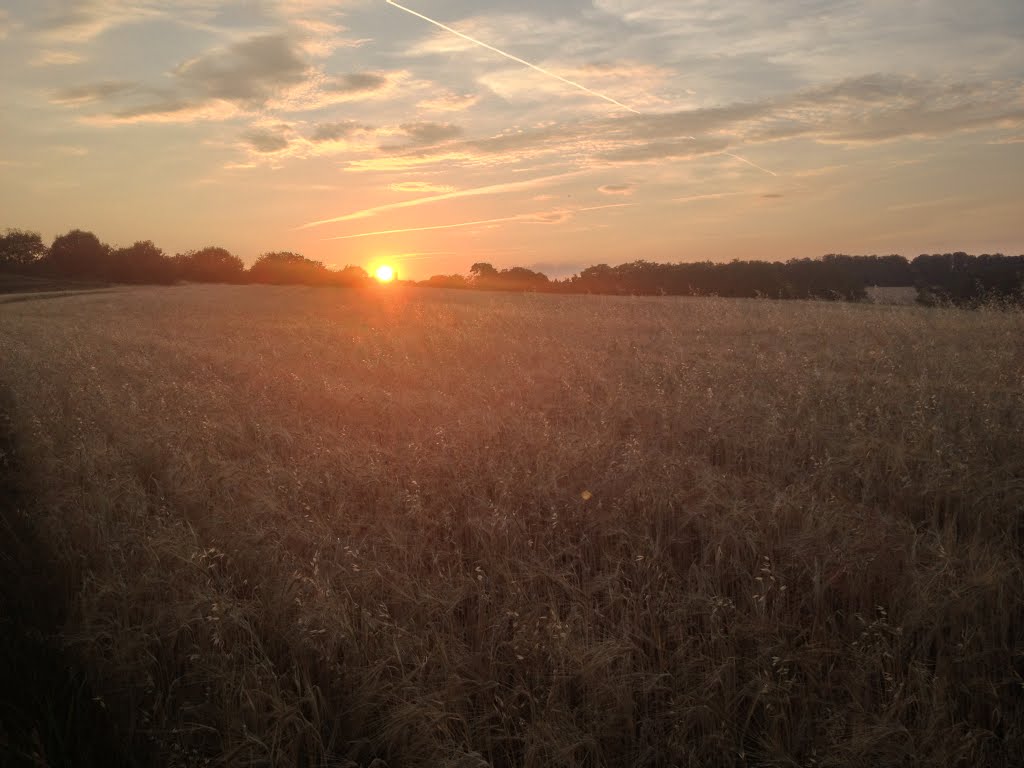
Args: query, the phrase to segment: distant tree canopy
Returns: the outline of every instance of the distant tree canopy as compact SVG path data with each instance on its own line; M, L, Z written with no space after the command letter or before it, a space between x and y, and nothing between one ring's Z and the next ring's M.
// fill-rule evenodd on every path
M782 262L752 261L677 263L632 262L613 266L599 264L586 268L568 279L551 281L543 274L519 267L499 270L488 263L473 263L468 277L437 275L419 284L430 287L632 295L714 295L728 297L760 297L790 299L864 300L867 287L916 287L919 301L926 304L947 303L971 307L989 301L1024 304L1024 256L984 255L977 257L961 253L919 256L911 263L900 255L868 256L829 254L819 260L799 259Z
M19 271L33 267L45 256L47 249L43 242L42 237L37 233L14 229L8 229L0 238L0 269Z
M960 306L974 306L988 302L1024 304L1024 256L1008 257L1001 254L974 256L961 252L947 254L919 255L911 264L918 292L918 300L925 304L949 303Z
M785 262L756 261L657 263L640 260L613 266L597 263L564 280L551 280L541 272L518 266L500 269L487 262L473 262L468 275L436 275L418 284L427 287L508 291L637 295L707 295L793 299L863 300L868 287L915 287L921 304L949 304L971 307L987 303L1024 304L1024 256L955 253L918 255L912 262L899 255L862 255L828 254L820 259L796 259ZM248 270L240 257L221 247L206 247L169 257L149 239L126 247L112 249L91 232L76 229L56 237L48 249L38 233L9 228L0 237L0 271L59 277L72 280L168 284L176 281L292 285L325 285L358 287L372 282L364 268L350 265L336 271L292 251L264 252Z
M551 285L547 275L522 267L514 267L506 269L498 270L488 263L475 263L470 269L469 287L486 290L527 291L548 289Z
M249 270L249 276L252 282L270 284L288 284L319 283L326 282L327 269L321 262L313 261L293 252L274 252L261 255Z
M562 284L563 291L595 293L665 295L713 295L730 297L809 298L857 300L866 297L865 284L837 266L826 262L806 259L784 263L757 261L736 261L724 264L706 262L696 263L661 264L639 261L612 267L602 264L586 269Z
M478 262L473 264L470 268L470 274L477 280L490 278L497 275L497 270L489 263Z
M330 269L297 253L284 251L264 253L248 270L240 257L221 247L211 246L189 251L170 257L150 240L139 241L128 247L113 248L104 243L92 232L76 229L56 237L48 249L39 234L10 228L0 236L0 271L79 281L98 281L135 284L167 284L179 281L210 283L247 283L323 285L356 287L370 282L370 277L362 267L349 265L339 270Z
M107 279L110 263L110 248L99 240L94 233L76 229L56 238L51 245L46 260L47 271L60 276L76 279Z
M142 284L140 283L173 283L176 277L173 263L164 252L150 241L140 241L129 247L110 250L105 277L114 282Z
M840 254L829 254L823 257L822 261L840 268L849 274L861 280L865 286L890 287L906 287L914 284L914 274L910 264L905 258L899 255L877 256L851 256Z
M466 276L459 274L453 274L451 275L435 275L419 284L423 286L437 288L460 289L472 288L472 283Z
M346 286L359 286L370 282L370 277L366 270L359 266L347 265L343 268L335 272L328 272L330 283Z
M189 251L174 257L175 269L178 278L186 281L208 283L239 283L245 280L245 267L241 258L220 247L208 247L198 250Z

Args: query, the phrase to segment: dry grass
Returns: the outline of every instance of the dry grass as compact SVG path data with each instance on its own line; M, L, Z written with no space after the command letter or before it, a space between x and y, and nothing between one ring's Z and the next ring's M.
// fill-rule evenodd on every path
M880 304L910 306L917 302L917 290L913 287L875 287L867 287L868 300L876 304Z
M38 529L53 552L71 605L63 636L126 737L144 740L170 765L365 765L380 757L394 766L1014 766L1024 759L1024 526L1024 314L842 304L504 295L393 290L357 295L326 289L194 287L127 291L0 306L0 380L15 396L15 432L37 496Z

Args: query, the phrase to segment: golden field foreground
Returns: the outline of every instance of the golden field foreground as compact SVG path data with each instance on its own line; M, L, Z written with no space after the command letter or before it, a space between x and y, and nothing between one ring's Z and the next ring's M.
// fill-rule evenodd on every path
M393 287L369 292L241 286L133 289L0 305L0 369L23 498L14 527L30 527L64 608L61 637L67 656L86 669L92 695L139 764L177 765L426 766L1010 766L1024 759L1024 314L823 303L454 293Z

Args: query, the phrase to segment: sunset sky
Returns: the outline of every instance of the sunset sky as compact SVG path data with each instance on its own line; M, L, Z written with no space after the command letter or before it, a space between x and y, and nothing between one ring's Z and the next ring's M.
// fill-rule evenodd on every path
M78 226L117 246L149 238L170 253L221 244L250 262L263 251L291 249L330 265L395 263L403 278L466 271L474 261L529 266L559 277L598 262L811 258L825 253L1024 252L1024 4L1016 0L776 0L406 0L402 5L550 73L513 61L381 0L235 0L5 0L0 8L0 227L29 228L50 238Z

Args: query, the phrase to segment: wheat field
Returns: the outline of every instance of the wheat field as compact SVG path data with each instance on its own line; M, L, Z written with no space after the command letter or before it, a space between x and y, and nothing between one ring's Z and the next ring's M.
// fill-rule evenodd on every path
M83 669L93 702L133 764L188 766L438 766L452 768L667 766L1012 766L1024 760L1024 314L829 303L486 294L393 288L357 293L327 288L193 287L130 289L0 305L0 375L20 496L5 525L30 529L61 606L55 636L64 658ZM22 751L45 760L40 739Z

